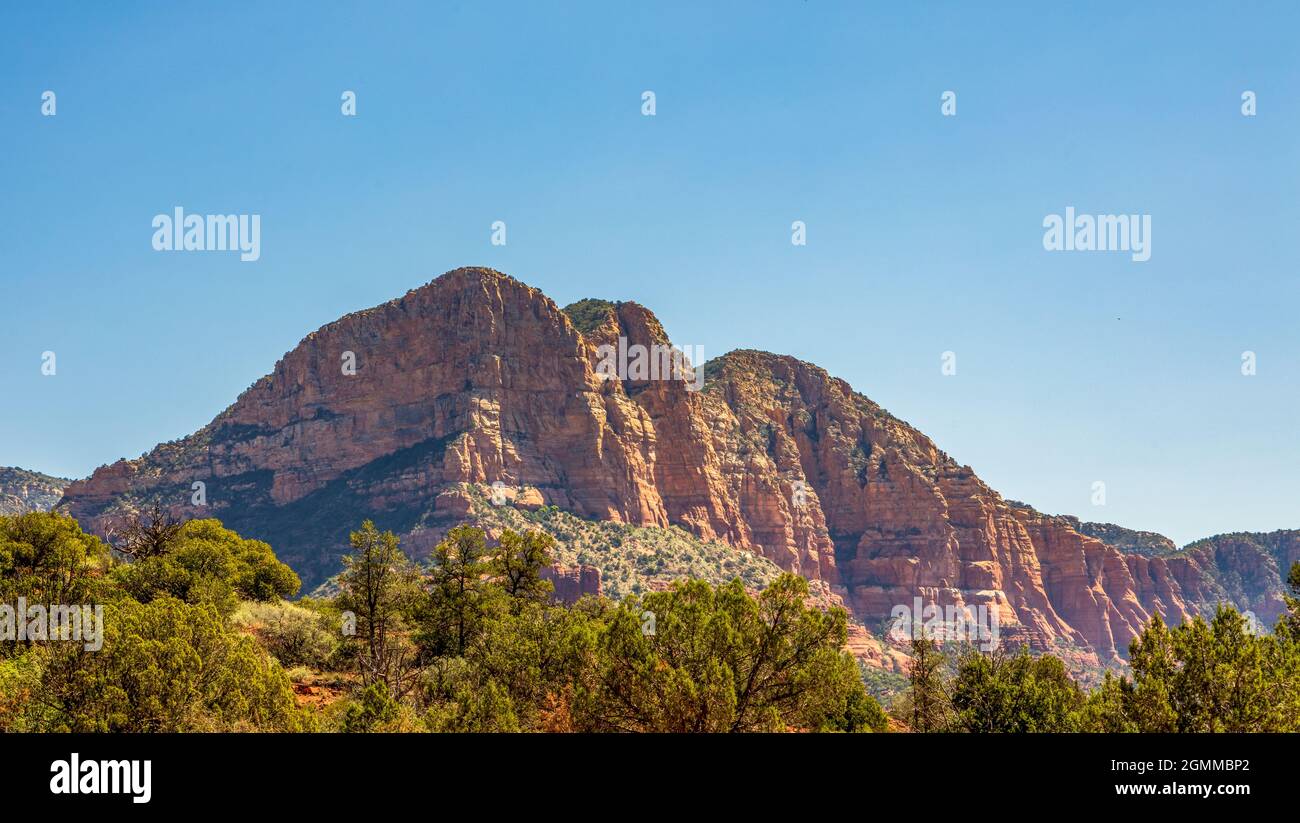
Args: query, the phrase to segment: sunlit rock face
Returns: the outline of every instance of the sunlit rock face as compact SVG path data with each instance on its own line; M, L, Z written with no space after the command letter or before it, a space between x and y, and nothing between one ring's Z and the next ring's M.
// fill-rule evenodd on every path
M739 351L679 370L608 372L608 352L672 347L655 315L638 304L584 301L564 311L539 291L491 269L454 270L399 299L345 317L312 333L204 429L134 460L120 461L68 486L62 507L97 532L140 506L160 502L183 516L216 516L245 535L269 541L310 587L336 571L349 531L367 517L402 534L408 551L425 554L447 527L471 516L466 484L519 507L557 506L589 519L682 529L753 552L828 587L867 627L878 628L899 604L970 605L996 611L1002 639L1111 663L1156 610L1177 622L1231 595L1242 606L1276 614L1280 555L1239 546L1191 553L1130 553L1079 531L1078 523L1005 500L923 435L814 365L765 352ZM1225 559L1247 583L1229 593L1215 576ZM574 592L593 587L578 576Z

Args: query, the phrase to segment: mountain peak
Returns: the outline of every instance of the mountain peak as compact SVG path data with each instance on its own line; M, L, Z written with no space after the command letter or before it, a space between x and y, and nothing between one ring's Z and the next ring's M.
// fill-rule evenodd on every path
M581 300L562 310L541 292L491 268L465 267L447 273L398 299L341 318L309 335L213 422L189 438L159 446L139 460L118 462L69 487L62 505L87 527L101 532L118 517L156 501L184 516L216 516L243 534L270 542L311 587L335 572L349 534L364 518L402 535L405 548L420 556L453 524L472 519L482 498L522 507L553 506L582 519L684 531L752 553L828 587L868 626L881 625L898 605L984 606L998 610L1004 639L1044 649L1087 649L1093 662L1115 660L1156 610L1175 622L1209 608L1224 594L1211 565L1191 557L1149 557L1121 552L1060 519L1012 505L918 432L813 363L750 348L709 360L703 392L668 370L635 377L598 372L600 346L666 344L669 336L652 311L632 301Z

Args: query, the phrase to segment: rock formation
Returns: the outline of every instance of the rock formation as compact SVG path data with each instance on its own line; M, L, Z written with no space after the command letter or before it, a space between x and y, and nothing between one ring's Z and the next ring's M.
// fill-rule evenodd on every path
M598 596L602 595L601 577L598 569L590 565L570 566L554 565L542 569L542 578L548 580L554 585L553 597L555 601L570 604L575 603L584 596Z
M36 511L49 511L61 500L64 488L72 481L18 468L0 467L0 516L20 514Z
M669 339L654 314L638 304L583 301L564 311L538 291L492 270L469 268L451 272L397 300L344 317L311 334L204 429L135 460L119 461L68 487L63 507L90 528L102 531L111 520L156 499L188 516L217 516L242 533L269 541L310 587L336 570L349 531L367 517L406 536L403 544L416 555L426 552L441 531L473 510L469 486L521 509L554 506L590 520L684 529L701 538L749 551L830 588L868 628L879 629L894 607L914 602L996 607L1002 637L1113 663L1153 611L1180 621L1231 594L1199 559L1128 554L1060 519L1004 499L919 432L815 365L759 351L735 351L700 366L646 371L633 356L624 374L602 369L610 349L671 353ZM1276 575L1247 549L1224 546L1214 563L1242 563L1241 577ZM192 507L194 483L203 483L206 507ZM693 391L694 367L706 370L703 391Z
M1167 586L1161 578L1171 576L1185 597L1204 606L1201 611L1208 612L1216 602L1227 602L1254 613L1257 619L1270 628L1284 610L1284 582L1292 565L1300 561L1300 530L1281 530L1268 533L1230 533L1197 540L1178 550L1169 538L1150 532L1136 532L1113 524L1079 523L1073 518L1064 518L1075 523L1081 531L1095 535L1124 552L1137 580L1150 582L1153 587Z

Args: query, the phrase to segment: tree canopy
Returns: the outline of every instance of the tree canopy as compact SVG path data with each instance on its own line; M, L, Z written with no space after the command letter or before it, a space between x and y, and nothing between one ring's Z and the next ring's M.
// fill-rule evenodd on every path
M0 640L0 731L98 731L297 730L311 727L312 717L298 708L289 679L279 663L249 635L234 628L228 618L240 600L271 601L296 592L299 578L276 558L267 544L242 538L213 519L180 523L148 551L114 557L105 543L86 533L69 517L49 512L0 518L0 596L11 609L20 597L43 614L77 609L85 635Z
M1288 571L1287 609L1269 634L1229 606L1171 628L1157 615L1131 643L1127 670L1107 673L1090 691L1074 681L1060 658L1023 649L952 650L921 636L912 641L909 684L887 713L867 690L858 663L845 650L848 616L813 604L805 579L785 573L757 592L737 580L719 585L692 579L618 602L591 595L571 604L557 601L546 571L556 555L554 538L540 531L486 533L467 524L450 528L422 563L404 554L397 536L366 521L352 535L334 596L289 602L300 581L264 542L244 538L212 519L175 522L156 509L128 524L109 546L63 514L45 513L0 518L0 602L94 607L93 639L39 631L0 638L0 731L130 731L296 730L482 732L751 732L778 731L861 732L904 728L924 732L1229 732L1300 731L1300 563Z

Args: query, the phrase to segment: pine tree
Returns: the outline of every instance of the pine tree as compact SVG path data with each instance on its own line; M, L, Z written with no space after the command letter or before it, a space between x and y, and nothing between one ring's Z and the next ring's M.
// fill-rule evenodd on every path
M344 558L344 570L340 578L342 590L339 600L340 607L355 614L357 636L362 646L359 658L359 668L363 684L367 686L382 681L388 694L398 699L412 687L414 679L414 656L406 637L405 613L411 609L417 591L417 571L400 548L398 538L390 531L380 533L368 519L360 529L349 536L353 554Z
M912 665L909 674L911 709L911 727L914 732L927 733L942 731L945 725L944 719L947 711L947 701L944 685L943 670L946 660L936 643L922 630L913 637L911 644Z

